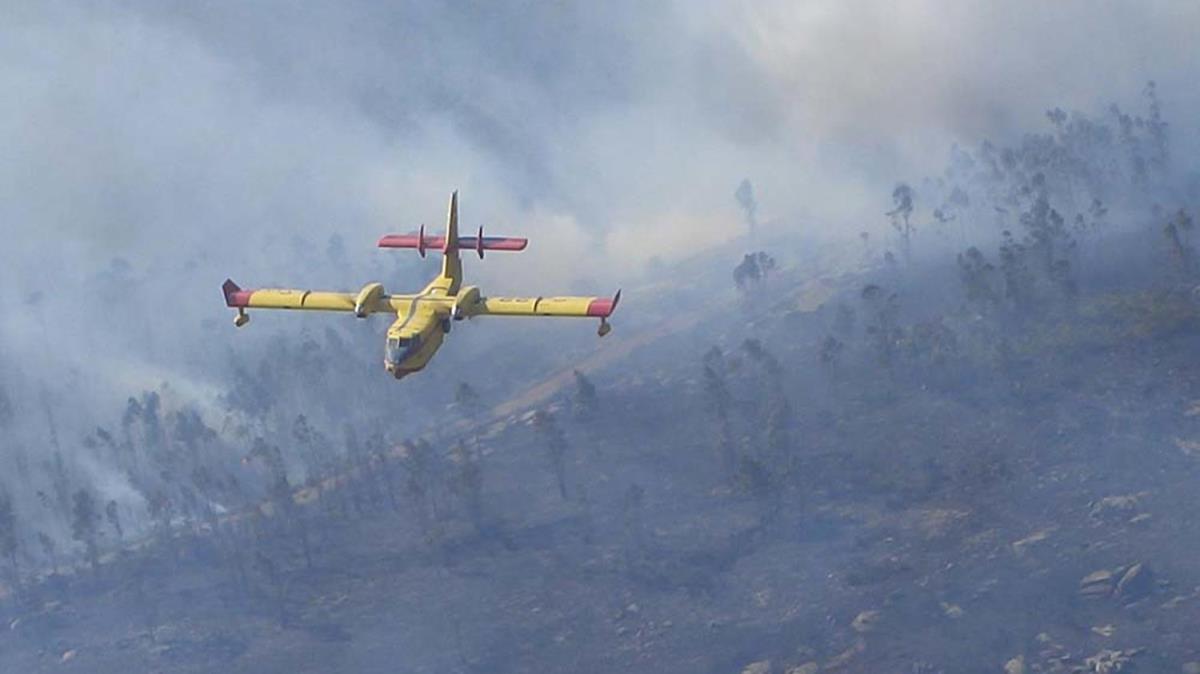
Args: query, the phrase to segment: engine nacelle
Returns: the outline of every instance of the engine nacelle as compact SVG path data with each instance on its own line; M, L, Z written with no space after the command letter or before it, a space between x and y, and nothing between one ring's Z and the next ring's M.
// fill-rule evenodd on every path
M476 312L476 308L481 298L478 287L474 286L464 286L457 294L451 310L451 317L455 320L460 320L471 317Z
M356 298L354 311L357 318L364 318L373 312L384 296L384 289L381 283L375 282L366 285L360 290Z

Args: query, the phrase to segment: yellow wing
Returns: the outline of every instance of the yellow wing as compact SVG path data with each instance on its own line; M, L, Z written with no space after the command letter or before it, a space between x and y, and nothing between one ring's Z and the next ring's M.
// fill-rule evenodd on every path
M607 318L615 309L620 297L620 291L612 298L567 296L555 297L493 297L480 299L477 315L585 317Z
M370 283L357 293L301 290L297 289L260 289L246 290L239 287L231 280L227 280L222 287L227 306L241 310L250 308L354 312L359 317L382 311L398 311L412 300L412 295L386 295L381 284Z
M293 289L257 289L235 292L232 301L226 302L230 307L276 309L300 309L334 311L353 311L355 306L355 295L348 293L299 290Z

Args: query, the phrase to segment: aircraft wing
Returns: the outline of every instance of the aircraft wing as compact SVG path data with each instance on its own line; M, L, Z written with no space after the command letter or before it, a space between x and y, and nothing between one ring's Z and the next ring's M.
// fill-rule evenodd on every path
M254 289L248 290L238 287L232 280L227 280L222 287L227 306L234 308L253 308L307 310L341 311L354 312L357 295L350 293L302 290L296 289Z
M227 306L241 310L253 308L352 312L360 317L379 312L390 312L403 313L407 311L415 296L411 295L389 295L385 293L381 284L375 283L369 284L357 293L270 288L266 289L243 289L231 280L226 280L222 287Z
M490 297L481 299L478 315L521 316L546 316L606 318L613 313L620 298L620 291L613 298L569 296L551 297Z

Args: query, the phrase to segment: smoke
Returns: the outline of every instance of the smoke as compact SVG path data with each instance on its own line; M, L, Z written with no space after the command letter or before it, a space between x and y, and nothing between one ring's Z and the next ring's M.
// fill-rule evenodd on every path
M169 244L213 250L213 236L265 238L301 234L323 239L335 232L364 246L384 229L439 222L444 197L454 186L490 220L551 228L563 217L578 222L612 264L640 251L606 247L608 235L635 221L640 229L671 225L674 213L731 212L706 186L737 183L726 165L763 166L758 187L785 216L803 208L842 215L856 200L829 199L939 167L951 138L978 138L1030 127L1049 104L1079 109L1134 96L1148 79L1160 80L1169 106L1193 106L1195 96L1185 84L1197 54L1185 35L1200 10L1167 3L1150 9L1115 3L1011 3L1000 9L985 3L796 3L645 5L631 2L480 11L469 5L383 7L367 2L336 3L297 12L288 3L181 6L161 3L49 4L11 10L3 79L21 105L7 108L2 127L6 145L6 226L17 229L17 250L78 245L89 262L119 254L130 260L169 251Z
M473 279L498 292L526 293L628 286L654 258L669 261L739 237L741 216L833 239L887 226L880 209L896 182L935 173L954 140L1001 139L1043 123L1046 108L1083 109L1136 100L1148 80L1156 80L1164 119L1193 120L1200 101L1191 82L1200 60L1191 28L1200 23L1200 8L1185 3L1033 2L676 3L392 4L355 1L296 6L292 3L11 3L0 11L0 83L8 94L0 110L0 340L0 370L11 387L42 386L78 412L64 417L89 424L89 410L168 380L182 395L214 400L225 385L232 340L217 290L226 275L246 284L351 289L378 278L392 291L422 282L430 263L371 248L380 233L441 226L448 192L461 189L464 224L533 238L528 253L469 265ZM288 316L263 318L238 338L237 349L268 349L276 329L319 335L327 324ZM1191 130L1174 128L1172 161L1194 156ZM744 182L733 202L727 190L752 169L755 183ZM380 332L378 324L358 329L364 341Z

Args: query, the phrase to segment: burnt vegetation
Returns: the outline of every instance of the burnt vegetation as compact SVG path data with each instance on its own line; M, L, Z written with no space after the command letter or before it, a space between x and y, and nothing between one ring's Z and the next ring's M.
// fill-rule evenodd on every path
M1200 514L1192 486L1200 459L1200 369L1194 358L1200 327L1195 231L1198 184L1179 169L1155 85L1149 84L1137 115L1115 106L1099 114L1049 110L1045 129L1011 141L955 147L942 175L900 182L883 196L875 235L862 235L862 269L816 277L797 240L723 262L720 300L696 310L707 319L646 344L607 368L566 367L557 392L515 409L503 407L513 393L479 381L451 381L434 408L404 409L376 368L350 355L375 348L372 335L340 330L280 335L263 352L229 358L218 405L197 401L165 385L136 393L92 430L70 436L60 425L70 410L45 392L5 381L0 391L0 431L37 416L40 433L4 435L5 478L0 489L0 563L5 571L0 669L27 672L68 665L88 671L337 671L352 657L357 671L617 671L1133 671L1177 671L1200 658L1190 637L1200 625L1194 550ZM747 180L734 193L750 228L759 230L753 189ZM495 365L531 386L541 381L521 363Z

